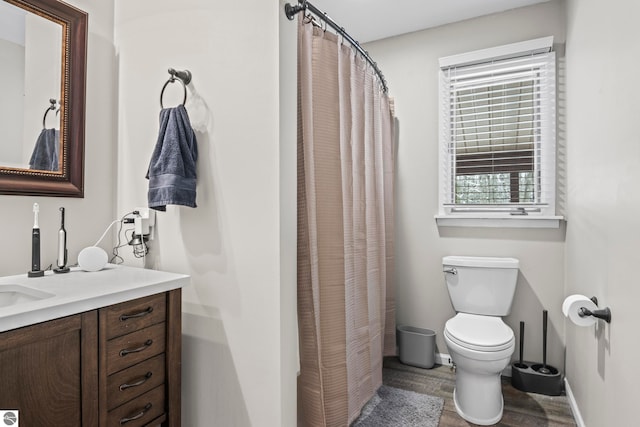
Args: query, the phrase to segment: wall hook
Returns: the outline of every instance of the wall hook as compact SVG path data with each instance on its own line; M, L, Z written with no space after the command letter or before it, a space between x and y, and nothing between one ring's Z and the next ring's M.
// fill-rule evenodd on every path
M172 77L173 81L176 78L180 79L186 85L187 85L191 82L192 76L191 72L189 70L185 70L177 71L172 68L168 68L168 72Z

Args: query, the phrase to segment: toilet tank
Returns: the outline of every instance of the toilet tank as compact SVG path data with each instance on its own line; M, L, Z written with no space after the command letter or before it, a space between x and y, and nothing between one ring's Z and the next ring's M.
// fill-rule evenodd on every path
M451 301L456 312L495 316L507 316L510 312L516 287L519 264L519 260L514 258L482 257L448 256L443 258L443 272Z

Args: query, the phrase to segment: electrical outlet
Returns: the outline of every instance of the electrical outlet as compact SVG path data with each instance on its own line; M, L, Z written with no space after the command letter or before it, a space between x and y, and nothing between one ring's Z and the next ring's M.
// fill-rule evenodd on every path
M147 236L151 241L153 238L153 229L155 225L155 211L149 208L137 208L134 210L138 211L138 215L135 216L134 221L134 233L140 235Z

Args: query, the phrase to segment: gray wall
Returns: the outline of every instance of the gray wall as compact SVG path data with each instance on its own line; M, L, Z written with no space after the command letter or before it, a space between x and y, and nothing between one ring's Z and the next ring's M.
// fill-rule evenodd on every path
M640 63L640 30L637 24L640 8L639 3L619 0L607 1L568 1L567 54L567 106L568 216L566 246L566 295L577 293L598 297L602 306L610 306L613 314L612 324L580 329L568 321L566 327L567 355L567 377L587 427L636 425L640 375L636 367L640 345L638 339L638 304L640 293L636 268L640 263L638 245L640 241L640 141L637 130L640 109L637 99L640 92L637 76Z
M564 2L550 2L370 43L366 47L382 69L389 83L391 97L395 98L396 111L399 122L399 141L397 162L396 249L397 323L437 330L438 353L448 353L442 337L445 322L454 315L442 275L441 258L447 255L508 256L519 258L521 265L513 309L506 321L518 336L519 321L526 321L525 344L525 359L542 361L542 308L549 310L548 362L560 368L564 367L564 319L560 310L564 292L564 229L510 229L437 227L434 217L438 212L438 61L440 57L546 36L553 35L556 43L563 43L565 38L565 21Z
M57 234L60 224L60 216L58 208L62 206L66 208L66 226L68 237L69 263L75 263L80 250L95 243L115 216L114 202L115 198L115 180L116 96L113 90L116 84L115 59L113 44L113 1L71 0L67 2L89 13L88 55L86 105L85 178L85 195L84 199L51 197L0 196L0 218L2 225L0 231L3 243L0 275L22 274L30 269L31 253L31 229L33 225L32 204L37 201L40 206L40 221L42 248L42 266L56 263ZM102 246L110 252L111 239L105 239ZM40 120L44 107L39 114Z

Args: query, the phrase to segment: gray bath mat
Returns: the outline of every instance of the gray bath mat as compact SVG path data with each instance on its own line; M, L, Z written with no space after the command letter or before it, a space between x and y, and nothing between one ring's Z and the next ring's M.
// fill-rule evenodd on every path
M438 427L444 403L442 398L427 395L383 385L378 390L371 400L365 405L359 418L353 423L351 427Z

